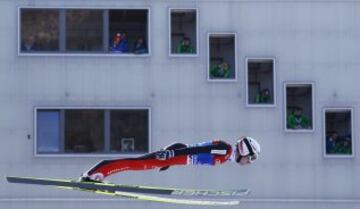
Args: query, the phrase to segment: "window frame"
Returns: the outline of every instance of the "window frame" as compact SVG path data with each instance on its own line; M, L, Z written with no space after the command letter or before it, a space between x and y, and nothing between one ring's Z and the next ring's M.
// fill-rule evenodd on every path
M277 85L276 78L276 59L273 57L246 57L245 60L245 87L246 103L246 107L253 108L273 108L277 106L277 88L276 83ZM248 64L250 60L263 61L268 61L268 60L272 61L273 71L273 103L271 104L250 104L249 101L249 92L248 79L249 81L248 75L249 73Z
M238 58L237 39L237 33L235 32L208 32L207 35L207 66L206 64L207 70L207 81L217 83L217 82L224 83L228 83L237 82L238 78L238 73L237 71L238 65L237 56ZM212 36L216 36L221 37L221 36L225 37L228 36L230 35L234 36L234 60L235 66L234 68L235 78L227 79L211 79L210 76L210 37Z
M284 90L283 88L284 94L284 114L283 120L284 126L284 132L289 133L314 133L315 131L316 118L315 117L315 83L311 81L285 81L284 84ZM312 115L311 113L312 121L312 128L310 129L295 129L295 130L287 128L287 86L298 87L306 86L310 86L312 95L311 97L312 101L311 107L312 109Z
M182 57L188 57L192 58L195 57L199 57L199 50L200 52L199 43L199 9L196 7L169 7L168 10L168 56L171 57L177 58ZM192 54L184 54L172 53L171 50L171 44L172 46L171 40L172 36L171 35L172 24L171 23L172 19L171 18L172 10L195 10L196 16L196 20L195 24L196 30L196 53Z
M36 157L95 157L135 157L144 154L152 152L152 128L151 130L152 124L151 125L152 118L151 111L151 107L147 106L34 106L33 111L33 123L34 155ZM85 109L92 110L103 110L105 115L107 110L148 110L148 152L140 153L127 153L115 152L117 153L109 152L97 153L93 154L89 153L47 153L39 153L37 149L38 140L37 137L37 114L38 110L59 110L61 115L61 110L72 109L81 110ZM104 144L106 144L106 137L104 134ZM107 121L104 121L104 126L107 125ZM64 134L62 129L60 135ZM109 144L111 140L109 136ZM64 123L61 120L60 123ZM105 127L109 129L111 127ZM110 131L108 134L110 135Z
M151 7L136 7L138 6L132 7L128 6L120 7L96 7L62 6L57 7L55 6L18 6L17 10L17 25L18 23L17 32L17 56L47 56L54 57L58 56L73 57L124 57L129 58L146 57L150 57L152 49L151 42ZM79 9L90 10L102 10L103 13L105 9L106 10L147 10L147 31L148 35L147 39L148 53L144 54L123 53L111 53L110 51L104 52L98 53L100 52L61 52L62 47L60 44L58 52L36 52L26 53L21 51L21 9L55 9L60 11L63 10ZM59 42L66 38L60 36L65 35L66 31L62 32L60 28L59 33ZM59 27L61 27L62 22L59 22ZM104 34L104 28L103 29L103 36ZM104 24L103 27L106 27Z
M323 131L322 129L323 151L323 157L326 158L331 159L342 158L354 158L355 156L355 148L356 138L354 128L355 128L354 121L354 108L350 106L331 106L327 107L323 107L322 115L322 125ZM351 137L352 135L351 141L352 145L351 143L352 154L350 155L345 155L327 154L326 151L326 113L329 112L344 112L346 111L350 111L351 121Z

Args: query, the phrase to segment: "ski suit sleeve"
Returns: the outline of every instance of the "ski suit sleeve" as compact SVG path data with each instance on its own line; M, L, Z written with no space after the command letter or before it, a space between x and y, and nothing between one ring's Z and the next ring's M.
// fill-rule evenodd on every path
M205 153L217 155L226 155L229 149L229 145L231 147L230 145L222 141L213 141L215 142L211 144L206 146L200 146L188 147L174 150L174 156L185 155L205 154Z

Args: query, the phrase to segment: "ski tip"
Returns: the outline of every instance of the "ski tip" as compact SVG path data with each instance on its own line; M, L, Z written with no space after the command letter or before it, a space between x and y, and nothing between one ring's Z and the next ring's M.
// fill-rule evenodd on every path
M242 194L241 192L238 196L247 196L251 194L251 190L249 189L245 189Z
M12 182L12 180L16 177L12 176L5 176L5 177L8 182Z
M5 178L9 181L11 181L19 179L30 179L31 177L17 176L5 176Z
M27 179L27 177L23 177L13 176L5 176L5 177L7 181L7 182L12 183L19 183L19 181L21 181L23 179Z

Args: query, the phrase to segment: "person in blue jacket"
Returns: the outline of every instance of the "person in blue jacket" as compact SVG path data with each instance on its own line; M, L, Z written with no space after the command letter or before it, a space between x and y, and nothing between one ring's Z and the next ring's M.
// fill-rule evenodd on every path
M128 43L128 41L126 33L118 33L113 37L112 42L110 48L111 51L117 53L125 53L129 52Z

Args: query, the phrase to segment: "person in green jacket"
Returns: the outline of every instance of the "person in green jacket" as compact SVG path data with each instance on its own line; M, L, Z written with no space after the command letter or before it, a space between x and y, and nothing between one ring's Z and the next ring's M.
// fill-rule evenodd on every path
M231 69L228 63L227 62L223 62L220 64L212 67L210 71L211 78L228 78L230 77Z
M267 88L262 90L256 95L255 102L258 103L271 103L271 101L270 90Z
M352 153L352 151L351 138L348 136L346 137L340 141L335 145L335 154L351 155Z
M184 37L180 42L178 46L177 47L177 53L181 53L182 54L186 53L191 54L195 53L195 51L191 44L191 42L190 38L186 37Z
M290 114L287 119L287 128L290 129L311 129L310 122L309 118L302 114L302 108L298 107L296 107L293 113Z

